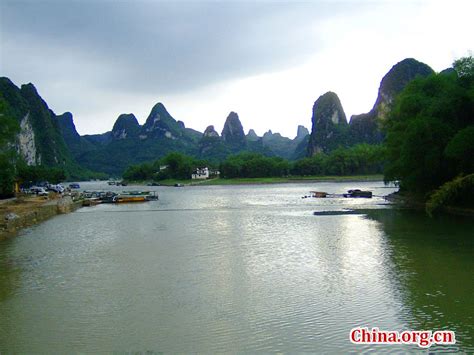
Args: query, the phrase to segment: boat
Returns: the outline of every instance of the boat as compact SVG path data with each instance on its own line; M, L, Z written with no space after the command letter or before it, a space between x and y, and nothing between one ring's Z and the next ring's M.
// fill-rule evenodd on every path
M140 195L116 195L118 196L114 196L112 201L115 203L122 203L139 202L143 202L147 201L146 196Z
M89 199L84 199L82 203L82 206L87 207L94 206L102 203L102 201L98 198L87 198Z
M318 198L326 198L328 194L327 192L315 191L310 191L311 195L311 197Z
M125 191L118 193L110 191L84 191L83 196L85 198L83 204L85 206L92 206L101 203L118 203L139 202L158 201L158 194L154 191Z
M343 196L343 197L348 198L372 198L372 192L370 191L363 191L359 189L350 189L352 190L348 190L348 193L344 193Z
M113 195L112 202L115 203L120 203L139 202L156 201L158 200L158 196L155 192L151 191L126 191L128 192L123 192L114 196Z

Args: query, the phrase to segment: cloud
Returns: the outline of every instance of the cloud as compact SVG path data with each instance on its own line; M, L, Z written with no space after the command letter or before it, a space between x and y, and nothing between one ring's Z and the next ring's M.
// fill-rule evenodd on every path
M330 11L347 8L330 6L325 2L319 4L309 3L227 2L85 1L14 1L3 0L2 5L2 29L4 53L2 57L2 65L6 71L19 69L17 64L26 62L30 72L43 72L48 63L58 62L62 75L90 81L96 86L106 89L165 92L170 93L194 88L233 78L286 68L302 61L314 52L323 42L312 29L314 22L327 16Z
M440 70L449 65L455 57L461 56L470 38L470 15L474 7L470 1L453 1L448 4L437 1L266 1L207 1L15 0L0 0L0 74L10 77L17 84L33 82L53 110L57 112L72 111L80 133L102 132L111 128L116 117L122 112L134 112L142 123L154 103L162 101L176 118L184 120L187 126L202 129L209 124L221 125L230 110L237 110L245 123L245 128L255 128L261 133L268 129L293 136L299 122L309 126L312 102L329 89L337 92L348 115L365 112L372 107L380 80L392 65L406 57L414 57Z

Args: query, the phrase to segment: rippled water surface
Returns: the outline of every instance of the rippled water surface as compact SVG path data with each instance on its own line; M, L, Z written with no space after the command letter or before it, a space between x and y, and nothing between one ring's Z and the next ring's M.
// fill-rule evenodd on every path
M364 199L301 199L312 190L340 193L354 187L372 190L377 197L395 191L378 182L362 183L335 183L167 188L156 187L161 200L144 204L102 205L81 209L71 214L58 216L42 224L23 231L19 236L0 242L0 351L40 352L161 351L175 352L258 351L315 352L378 351L415 351L414 346L358 346L350 343L348 336L351 327L363 326L394 330L417 329L453 329L459 342L454 346L431 349L474 351L474 238L473 220L450 217L434 220L415 212L393 210L382 198ZM353 207L365 209L361 214L314 216L314 211L337 211ZM83 188L96 189L109 187L84 183Z

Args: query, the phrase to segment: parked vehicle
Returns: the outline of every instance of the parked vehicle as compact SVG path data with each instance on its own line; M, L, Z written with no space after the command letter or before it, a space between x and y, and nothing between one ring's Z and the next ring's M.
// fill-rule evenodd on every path
M71 183L70 185L69 183L69 188L74 189L79 189L80 187L81 186L77 183Z
M39 196L47 196L48 194L48 192L42 187L34 186L30 188L30 192L35 194Z
M48 186L48 190L51 191L58 193L62 193L66 190L65 189L62 185L58 184L57 185L49 184Z

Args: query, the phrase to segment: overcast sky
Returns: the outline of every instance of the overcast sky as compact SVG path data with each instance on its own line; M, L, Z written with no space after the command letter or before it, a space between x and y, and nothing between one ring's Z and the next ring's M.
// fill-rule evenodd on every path
M380 80L393 65L404 58L413 57L440 71L451 65L454 59L468 55L474 46L474 32L473 27L474 1L275 1L205 1L17 0L0 0L0 75L9 77L16 85L32 82L53 111L58 114L68 111L73 113L76 126L81 135L109 131L120 113L134 113L143 125L154 103L162 102L174 118L185 122L186 126L202 131L212 123L220 133L230 110L238 113L246 132L252 127L260 136L268 129L294 138L299 123L311 130L311 112L314 101L328 90L337 93L348 116L369 111L375 102Z

